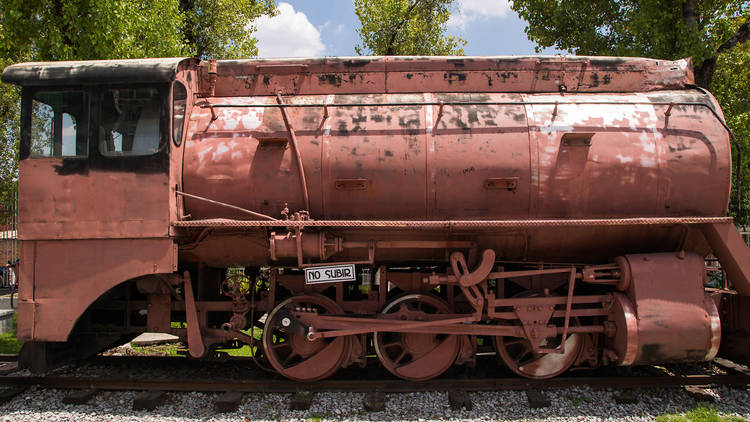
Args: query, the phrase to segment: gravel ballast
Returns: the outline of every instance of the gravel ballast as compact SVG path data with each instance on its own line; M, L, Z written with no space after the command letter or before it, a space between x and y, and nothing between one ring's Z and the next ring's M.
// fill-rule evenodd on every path
M451 411L446 392L386 394L386 410L382 412L365 412L362 405L364 394L352 393L317 393L310 409L303 411L288 411L290 394L246 394L238 410L232 413L218 414L213 407L218 393L170 393L164 403L153 411L132 411L134 392L102 392L88 405L64 405L61 400L67 392L62 390L30 389L0 407L0 421L262 421L266 420L309 421L529 421L647 421L666 413L685 413L697 404L691 395L680 389L643 389L633 391L638 403L632 404L616 404L614 398L618 390L595 390L585 387L545 391L551 402L549 407L541 409L529 409L525 392L509 391L470 393L473 410ZM714 407L722 414L750 419L750 395L747 389L722 387L710 390L715 399Z

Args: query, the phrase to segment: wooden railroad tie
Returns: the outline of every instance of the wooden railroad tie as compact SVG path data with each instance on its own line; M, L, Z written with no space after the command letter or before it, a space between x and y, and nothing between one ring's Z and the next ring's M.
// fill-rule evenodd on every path
M19 386L9 387L11 388L0 389L0 404L4 404L8 402L18 395L25 391L26 387Z
M314 394L313 392L305 391L299 391L294 393L290 399L289 406L289 410L307 410L310 408Z
M244 398L244 394L242 392L234 391L228 391L221 394L217 399L214 404L215 410L221 413L227 413L236 411L241 403L242 399Z
M467 391L450 391L448 394L449 403L451 410L458 411L464 408L467 410L472 410L473 406L470 395Z
M144 391L137 394L134 399L133 404L133 410L153 410L157 407L163 402L166 397L166 392L162 391L154 390L156 391Z
M535 409L549 407L550 405L550 401L548 397L541 391L537 390L527 390L526 392L528 403L530 408Z
M86 389L82 390L74 390L68 393L62 400L63 404L72 404L79 405L88 403L92 399L98 394L99 390L97 389Z
M635 393L632 389L626 389L612 395L616 404L634 404L638 403L638 399Z
M363 401L363 406L366 411L371 412L378 412L385 411L385 393L378 391L367 393Z

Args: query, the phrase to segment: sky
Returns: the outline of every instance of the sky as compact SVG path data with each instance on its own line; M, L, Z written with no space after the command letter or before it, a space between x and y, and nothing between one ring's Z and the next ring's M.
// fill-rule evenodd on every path
M262 17L255 22L260 57L356 56L354 47L360 41L356 31L360 24L355 14L352 0L287 0L277 2L279 14L274 18ZM448 23L448 33L467 40L464 49L466 55L535 55L535 44L528 40L524 32L525 24L510 8L507 0L457 0L455 10ZM538 54L557 54L562 52L552 49L548 49Z

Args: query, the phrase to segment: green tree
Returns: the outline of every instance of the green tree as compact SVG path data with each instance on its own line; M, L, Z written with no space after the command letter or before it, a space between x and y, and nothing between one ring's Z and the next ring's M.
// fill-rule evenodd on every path
M749 152L747 146L750 141L750 43L744 43L724 54L720 55L717 62L712 84L712 92L720 103L728 124L743 147L743 196L742 200L743 218L739 222L746 225L749 219L748 210L750 210L750 160L748 156ZM732 207L737 202L732 201Z
M733 0L573 0L515 0L510 7L529 23L526 32L529 39L537 43L539 48L554 47L581 55L643 56L657 58L674 59L692 56L695 64L696 83L709 89L718 58L750 39L748 20L750 16L750 2Z
M202 58L217 58L228 59L249 57L257 55L257 40L251 35L256 29L253 25L254 20L263 15L275 15L277 12L274 0L179 0L179 7L185 18L185 23L182 31L187 44L192 47L196 56Z
M17 121L20 114L20 110L18 96L18 90L14 87L0 83L0 211L14 200L17 184L18 155L19 126ZM0 59L0 67L4 67L13 63L7 60Z
M183 21L177 4L169 0L22 0L0 0L0 53L4 59L17 60L24 56L38 61L114 58L132 58L154 56L178 56L192 53L192 48L184 42L181 32Z
M463 46L467 43L463 39L446 35L446 26L454 0L354 0L355 12L360 22L359 34L362 44L354 47L357 54L388 55L464 55Z

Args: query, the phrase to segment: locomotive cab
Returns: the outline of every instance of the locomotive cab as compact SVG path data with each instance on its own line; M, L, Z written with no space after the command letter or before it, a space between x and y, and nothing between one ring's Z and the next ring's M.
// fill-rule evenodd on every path
M144 330L145 324L137 312L91 310L90 305L103 296L123 296L112 290L128 280L150 274L176 271L175 247L169 236L170 209L170 166L172 132L181 135L185 112L186 88L173 76L184 59L175 59L165 64L163 60L130 61L130 76L124 78L105 63L89 63L72 68L69 63L35 64L10 67L2 80L22 84L22 103L19 178L19 219L22 263L19 274L28 281L19 286L19 338L26 340L46 339L36 354L44 355L48 344L71 342L91 352ZM107 324L117 324L119 328L73 341L70 334L77 322L81 332L90 330L91 320L98 319Z

